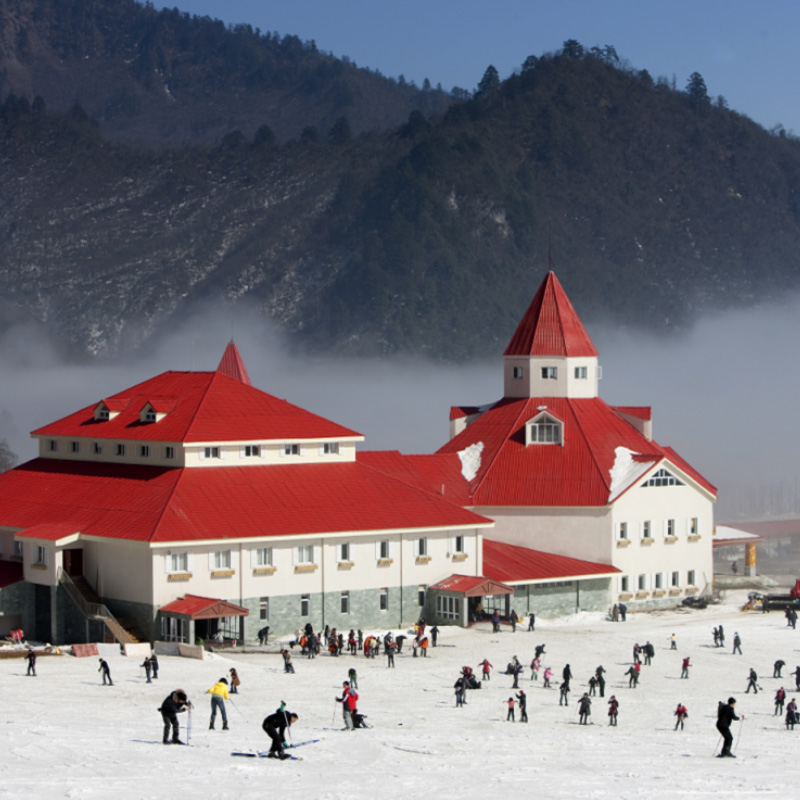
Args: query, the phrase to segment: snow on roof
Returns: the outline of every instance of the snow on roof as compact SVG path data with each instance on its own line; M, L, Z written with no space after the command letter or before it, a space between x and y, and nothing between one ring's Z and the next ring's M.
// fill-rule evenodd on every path
M617 497L651 469L658 459L654 460L641 460L633 458L638 454L625 447L615 447L615 460L610 472L609 502L613 502Z
M469 482L473 480L480 469L481 463L481 457L484 447L483 442L479 442L470 445L463 450L458 452L458 455L462 465L462 474L465 480Z
M763 537L757 534L751 533L735 527L718 524L714 526L713 539L713 546L721 546L727 544L735 544L754 543L763 541Z

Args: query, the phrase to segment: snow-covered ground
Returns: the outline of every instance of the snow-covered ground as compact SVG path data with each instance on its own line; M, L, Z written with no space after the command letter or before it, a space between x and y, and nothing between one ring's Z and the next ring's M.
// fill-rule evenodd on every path
M721 792L742 798L794 796L798 780L795 758L800 746L800 728L787 732L782 717L773 716L775 690L784 685L788 698L795 697L793 677L786 677L800 660L800 632L787 627L783 615L738 611L742 595L729 593L727 603L700 611L677 611L629 615L628 622L615 624L593 615L537 624L537 631L493 634L488 626L466 630L443 628L438 646L423 660L403 651L390 671L384 657L295 658L296 675L285 675L279 655L240 655L203 661L162 657L159 681L147 685L138 659L108 655L115 686L102 687L96 658L43 657L38 660L38 678L26 677L23 659L1 659L3 720L0 744L4 753L0 797L114 799L199 797L248 799L280 796L282 800L333 800L384 796L402 798L481 798L498 795L549 798L641 798L708 797ZM468 692L466 707L454 707L453 685L463 664L475 666L486 656L500 671L515 654L527 668L537 643L547 644L543 665L550 665L558 677L567 662L574 675L569 707L559 707L557 687L546 691L526 673L520 684L528 694L528 725L504 721L513 679L496 671L481 690ZM291 731L295 741L323 737L323 741L295 751L303 761L231 758L231 750L268 749L260 721L282 701L301 718ZM180 686L195 703L191 747L161 745L162 719L157 710L164 696ZM234 665L243 683L228 710L231 731L208 731L209 697L203 693ZM747 720L733 725L738 759L715 759L717 701L732 695ZM340 708L334 701L351 665L358 669L359 706L372 728L344 733ZM592 726L578 726L577 702L598 663L607 668L606 698L594 697ZM643 667L639 688L626 688L634 643L648 640L657 647L653 665ZM621 701L618 728L608 727L606 702L612 693ZM673 711L680 700L690 713L684 732L674 730ZM750 666L756 669L763 689L757 695L744 693ZM726 648L713 648L711 631L720 622L726 627ZM681 659L689 655L693 665L689 680L680 680ZM786 660L783 680L772 679L774 660ZM734 631L741 634L743 655L731 654ZM676 633L678 651L669 650L669 635Z

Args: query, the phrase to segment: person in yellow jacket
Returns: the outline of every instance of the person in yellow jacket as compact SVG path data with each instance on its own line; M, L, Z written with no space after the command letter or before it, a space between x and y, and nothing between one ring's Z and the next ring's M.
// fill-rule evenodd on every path
M217 712L218 709L221 714L223 725L222 730L229 731L225 705L225 701L229 699L228 688L228 683L225 678L221 678L214 686L209 689L206 693L211 694L211 716L209 729L213 730Z

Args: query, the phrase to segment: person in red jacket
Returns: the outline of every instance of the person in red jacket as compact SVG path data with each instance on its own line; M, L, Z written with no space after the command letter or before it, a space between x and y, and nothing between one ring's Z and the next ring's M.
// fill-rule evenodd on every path
M688 679L689 675L689 669L691 666L689 657L685 657L682 662L681 680L684 678Z
M674 730L678 730L679 725L682 731L684 727L684 721L688 716L688 711L686 707L679 702L675 711L674 714L676 717L676 723Z
M358 693L351 689L349 681L343 683L343 693L341 698L337 697L336 701L342 703L343 713L343 718L346 730L354 730L354 717L357 712L357 704Z
M482 667L482 672L483 680L489 681L490 677L490 669L494 666L487 660L489 659L485 659L477 665Z

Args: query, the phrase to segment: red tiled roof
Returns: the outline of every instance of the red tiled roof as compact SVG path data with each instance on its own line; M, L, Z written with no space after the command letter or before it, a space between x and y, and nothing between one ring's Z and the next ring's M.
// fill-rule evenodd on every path
M95 404L33 431L33 435L100 439L184 442L246 441L363 438L360 434L250 386L220 372L165 372L103 401L121 412L108 421L94 420ZM141 410L147 402L162 404L157 398L170 398L170 413L159 422L146 423L140 421Z
M357 462L175 469L101 463L36 459L0 475L0 524L24 529L38 524L61 524L87 535L150 542L195 541L337 532L432 528L481 527L491 525L491 521L440 497Z
M51 522L47 522L34 525L16 533L16 537L43 540L56 542L64 538L78 533L79 529L69 523Z
M237 616L246 616L250 614L248 609L224 600L208 598L187 594L182 597L162 607L159 611L188 616L193 620Z
M502 595L514 593L514 588L481 576L470 576L454 574L430 586L429 589L456 592L461 593L468 597L473 596Z
M581 321L554 273L550 271L540 286L532 302L519 324L505 351L504 356L598 356L597 352Z
M249 386L252 385L238 349L233 340L228 345L218 366L217 371L243 383Z
M515 582L548 581L570 579L586 576L603 576L619 573L619 569L610 565L568 557L499 542L483 538L483 567L485 574L496 580Z
M647 439L600 398L569 399L548 397L527 399L502 399L440 449L438 453L457 453L472 445L483 443L480 465L470 485L471 506L556 506L567 507L608 505L611 495L611 471L616 459L616 448L621 447L648 457L644 460L657 462L666 459L712 495L716 495L716 488L672 450ZM538 414L541 406L547 406L547 413L563 422L563 445L525 445L525 423ZM620 487L614 487L614 499L621 494Z

